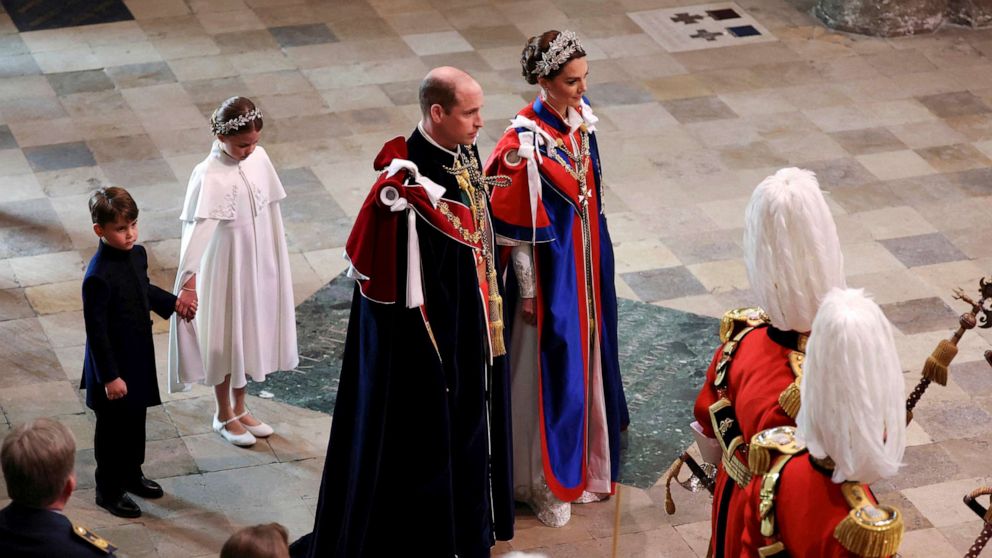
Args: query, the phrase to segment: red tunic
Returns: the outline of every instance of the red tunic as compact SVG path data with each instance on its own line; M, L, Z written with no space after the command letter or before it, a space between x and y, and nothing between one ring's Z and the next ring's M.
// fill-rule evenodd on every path
M796 346L785 346L797 337L794 332L785 332L769 327L761 327L747 334L739 344L727 372L727 395L733 404L738 422L747 443L757 432L778 426L794 425L795 421L779 405L779 396L796 378L789 362L789 354L796 350ZM740 556L745 502L742 491L720 465L718 469L713 505L711 546L714 558ZM707 436L715 437L708 408L720 398L713 384L716 373L716 365L721 355L722 346L716 352L707 373L706 380L695 403L694 414Z
M860 556L843 547L834 536L834 529L847 516L851 509L841 491L841 485L833 482L828 471L816 467L812 464L808 453L803 453L792 458L782 470L774 502L776 533L776 538L784 544L788 556L811 558L843 558ZM758 555L758 549L775 541L761 536L758 506L760 501L761 477L756 477L744 492L744 532L740 553L734 556L751 558ZM865 490L872 502L878 503L866 485Z

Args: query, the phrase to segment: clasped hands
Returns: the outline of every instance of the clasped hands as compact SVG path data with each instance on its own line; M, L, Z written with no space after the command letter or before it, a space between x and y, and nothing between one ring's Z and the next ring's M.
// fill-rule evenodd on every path
M184 287L177 298L175 310L178 316L188 322L194 318L197 310L198 300L195 289L189 289Z

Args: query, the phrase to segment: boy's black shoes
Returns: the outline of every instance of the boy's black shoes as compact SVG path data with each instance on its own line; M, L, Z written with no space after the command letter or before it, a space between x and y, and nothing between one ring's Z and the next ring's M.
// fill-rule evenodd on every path
M104 498L98 493L96 497L96 505L102 507L115 516L125 518L136 518L141 516L141 511L137 504L126 494L121 494L117 499Z
M161 486L156 482L146 478L143 474L141 476L126 486L125 487L126 491L137 496L148 499L154 499L162 497L164 492Z

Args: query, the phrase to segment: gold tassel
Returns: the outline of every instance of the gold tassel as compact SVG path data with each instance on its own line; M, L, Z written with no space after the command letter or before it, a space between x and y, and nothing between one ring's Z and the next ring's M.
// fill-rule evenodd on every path
M948 366L956 355L958 351L957 346L949 340L943 339L938 345L927 359L922 372L923 377L928 379L942 386L946 386L948 374Z
M504 335L503 308L501 296L497 293L491 293L489 299L490 335L491 333L493 356L495 357L502 356L506 354Z
M668 515L673 515L676 511L676 507L671 492L671 488L670 486L673 479L676 478L684 462L682 457L680 455L667 470L663 476L665 480L665 510Z
M792 383L780 394L778 402L781 407L788 416L795 419L800 409L801 403L801 394L799 384L801 378L798 378Z
M852 510L852 515L848 516L835 528L834 537L847 550L865 558L879 558L894 555L898 550L902 540L904 525L902 516L893 510L892 521L885 526L873 527L855 519L853 515L856 510Z
M767 473L771 465L771 456L770 452L767 448L751 443L748 454L748 466L753 476L763 475Z

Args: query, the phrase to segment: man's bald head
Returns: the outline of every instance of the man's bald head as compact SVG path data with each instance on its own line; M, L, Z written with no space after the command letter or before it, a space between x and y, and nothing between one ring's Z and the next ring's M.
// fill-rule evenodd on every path
M436 104L441 106L445 113L449 113L458 101L459 94L469 91L481 90L479 84L467 73L457 68L445 66L432 69L422 81L419 90L419 102L422 114L425 119L429 118L431 107Z
M422 82L419 92L419 98L422 111L422 125L426 133L438 144L448 149L453 149L458 145L470 145L474 143L480 130L483 126L481 111L484 101L482 88L473 78L463 71L452 67L439 67L429 72Z

